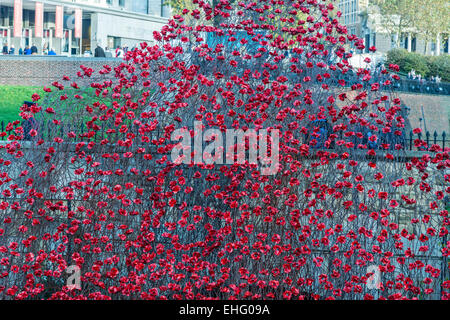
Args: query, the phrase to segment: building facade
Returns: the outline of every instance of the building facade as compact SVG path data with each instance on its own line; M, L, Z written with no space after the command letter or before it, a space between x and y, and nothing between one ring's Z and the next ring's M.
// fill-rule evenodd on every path
M374 46L382 53L385 53L397 46L397 37L399 37L400 47L412 52L425 53L436 55L449 54L449 46L448 35L439 35L435 41L427 43L417 35L413 26L410 31L399 35L390 35L382 26L380 14L377 11L375 6L371 6L370 0L339 0L338 5L338 9L342 14L340 18L340 23L346 25L350 33L364 39L365 45L365 52L369 53L369 47Z
M164 0L0 0L0 45L14 46L16 55L21 47L23 49L34 44L38 49L38 55L51 48L58 54L70 56L75 55L82 55L86 52L93 51L98 44L104 48L112 49L119 46L131 48L142 41L152 42L153 31L158 30L167 22L170 15L170 8L164 4Z

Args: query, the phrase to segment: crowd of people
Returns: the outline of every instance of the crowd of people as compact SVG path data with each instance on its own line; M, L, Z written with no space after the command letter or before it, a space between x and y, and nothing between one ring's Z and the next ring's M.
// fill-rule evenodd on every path
M425 83L423 82L427 81L439 84L441 82L442 78L437 75L436 76L432 76L428 79L427 79L420 74L416 73L416 72L413 68L408 74L408 79L412 80L416 80L420 82L421 83Z
M18 52L16 53L14 45L8 46L8 43L4 43L1 53L4 55L13 55L17 54L20 55L36 55L40 54L37 46L33 43L31 47L26 45L25 48L19 48ZM107 47L104 50L99 44L94 52L94 57L110 57L123 58L127 51L128 51L128 47L122 47L118 45L114 52ZM53 48L48 49L48 48L45 44L41 53L43 55L57 55Z
M121 46L117 46L114 52L112 51L107 47L106 46L104 50L99 43L97 46L94 51L94 57L110 57L123 58L126 53L127 53L128 49L129 48L125 46L122 48Z
M38 55L39 51L38 47L34 44L33 43L31 47L27 45L25 48L20 47L18 51L17 52L18 55ZM15 55L16 53L14 45L8 46L8 43L3 44L2 53L4 55ZM56 55L56 53L53 48L48 49L48 45L44 45L41 55Z

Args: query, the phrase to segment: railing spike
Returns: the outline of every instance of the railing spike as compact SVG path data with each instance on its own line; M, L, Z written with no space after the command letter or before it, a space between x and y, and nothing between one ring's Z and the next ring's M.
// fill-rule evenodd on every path
M413 134L413 133L414 132L410 131L410 137L409 142L410 140L410 146L409 150L412 150Z
M444 132L443 130L442 137L442 149L444 150L445 148L446 134L445 130Z

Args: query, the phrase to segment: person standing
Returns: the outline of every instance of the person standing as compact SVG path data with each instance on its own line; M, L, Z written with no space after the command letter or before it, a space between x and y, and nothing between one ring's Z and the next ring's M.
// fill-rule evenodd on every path
M43 47L42 54L44 55L48 55L49 50L48 45L46 42Z
M124 55L124 53L121 47L119 46L117 46L116 51L116 58L122 58Z
M100 45L101 44L97 43L97 46L94 52L94 57L106 57L105 53L103 49Z
M5 43L2 49L2 54L7 55L9 50L8 49L8 45L9 44Z
M31 54L33 55L37 55L38 53L38 49L34 43L31 48Z

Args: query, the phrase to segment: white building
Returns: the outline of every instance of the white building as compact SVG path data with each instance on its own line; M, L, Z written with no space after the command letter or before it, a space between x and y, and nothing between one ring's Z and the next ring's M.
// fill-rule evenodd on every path
M153 31L158 30L167 22L170 15L170 8L164 5L164 0L0 0L0 43L2 48L6 42L9 48L13 44L17 55L19 47L23 49L34 44L38 47L38 54L42 54L44 49L53 48L57 54L70 55L80 55L87 51L93 51L99 42L102 47L115 48L119 46L130 48L143 41L152 42Z

